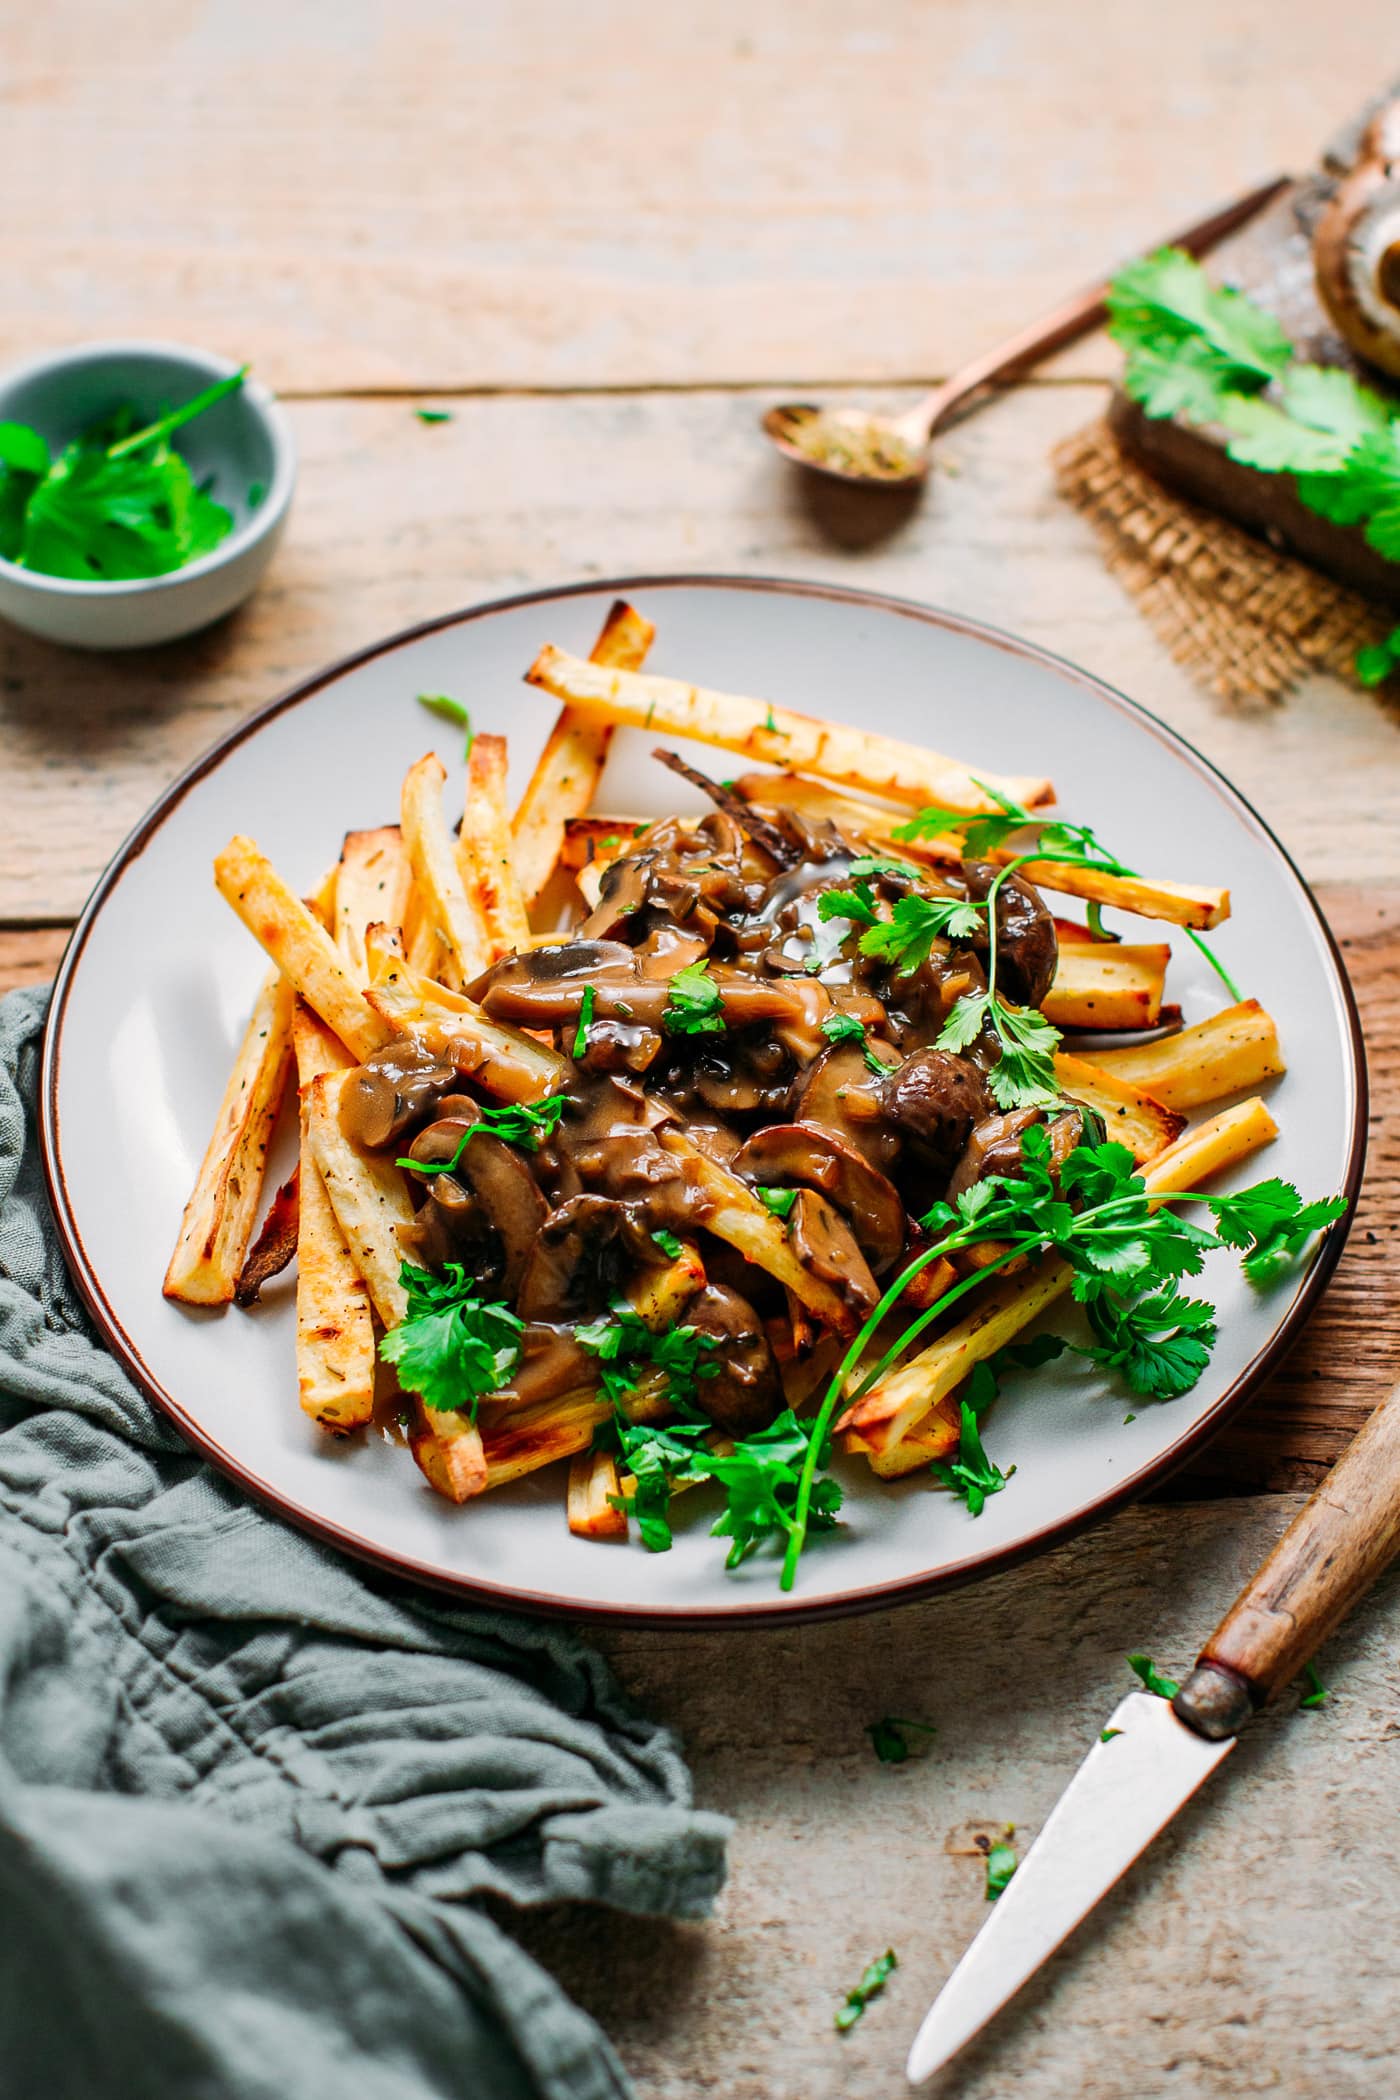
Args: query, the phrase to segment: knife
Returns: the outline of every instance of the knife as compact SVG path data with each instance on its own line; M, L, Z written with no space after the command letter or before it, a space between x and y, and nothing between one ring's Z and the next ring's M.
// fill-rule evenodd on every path
M978 2033L1066 1938L1233 1749L1239 1731L1255 1711L1295 1676L1400 1549L1400 1391L1398 1386L1370 1418L1226 1614L1173 1700L1138 1691L1122 1699L983 1926L928 2011L908 2056L907 2075L913 2085L928 2079Z

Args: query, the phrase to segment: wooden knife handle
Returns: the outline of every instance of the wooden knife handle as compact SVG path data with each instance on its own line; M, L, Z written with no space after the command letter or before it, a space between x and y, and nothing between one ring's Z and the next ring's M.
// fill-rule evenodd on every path
M1217 1740L1236 1731L1254 1710L1292 1679L1400 1550L1400 1391L1399 1387L1377 1408L1215 1630L1173 1703L1177 1714L1200 1733Z

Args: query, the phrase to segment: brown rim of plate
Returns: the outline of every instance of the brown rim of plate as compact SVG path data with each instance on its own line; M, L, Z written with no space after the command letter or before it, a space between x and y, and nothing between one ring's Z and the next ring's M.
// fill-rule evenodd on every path
M1287 1352L1335 1268L1350 1229L1365 1161L1369 1098L1364 1042L1355 1000L1338 945L1304 877L1272 830L1218 768L1141 704L1052 652L980 622L907 599L839 585L751 576L671 574L602 579L514 594L416 624L348 656L273 699L218 740L166 790L119 848L92 892L68 943L55 982L43 1039L40 1090L40 1142L46 1183L65 1262L105 1343L143 1392L166 1414L196 1451L249 1495L295 1527L386 1572L452 1595L527 1613L591 1622L684 1629L772 1625L837 1618L920 1598L1008 1569L1076 1536L1162 1484L1218 1432ZM72 1216L62 1167L57 1095L63 1021L69 989L107 894L192 787L266 723L361 665L431 634L526 605L545 605L583 596L632 597L645 592L710 588L828 599L862 606L966 636L1041 665L1087 689L1181 756L1278 857L1310 907L1333 969L1334 989L1351 1049L1355 1110L1342 1189L1349 1208L1328 1233L1272 1337L1206 1413L1163 1454L1072 1515L1009 1547L965 1557L943 1569L815 1600L774 1590L771 1599L700 1608L586 1603L453 1575L379 1548L288 1501L278 1489L232 1459L155 1379L107 1303Z

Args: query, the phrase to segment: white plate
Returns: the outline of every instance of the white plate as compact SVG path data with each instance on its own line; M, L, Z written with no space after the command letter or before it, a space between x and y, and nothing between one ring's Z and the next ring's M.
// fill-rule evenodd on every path
M451 773L462 745L414 703L424 689L461 695L478 727L509 732L513 794L524 784L557 709L521 675L546 640L586 654L614 594L632 597L658 627L651 668L924 742L985 766L1053 776L1064 808L1145 872L1229 886L1235 910L1217 945L1244 988L1277 1015L1291 1069L1271 1097L1283 1133L1256 1171L1284 1174L1310 1197L1358 1187L1365 1140L1365 1077L1359 1030L1341 962L1306 887L1269 831L1221 777L1162 725L1088 675L1011 638L915 605L820 586L705 578L625 581L490 604L390 640L276 701L211 752L152 810L97 887L61 969L46 1040L43 1135L50 1185L69 1260L100 1329L127 1367L210 1460L294 1521L393 1570L526 1607L672 1621L796 1616L884 1604L1036 1552L1159 1481L1236 1408L1295 1332L1340 1251L1341 1236L1273 1295L1252 1292L1229 1255L1211 1255L1203 1288L1219 1304L1221 1335L1209 1373L1189 1396L1163 1405L1135 1404L1077 1365L1011 1381L989 1425L989 1448L1016 1476L976 1520L951 1496L850 1468L844 1526L808 1547L794 1593L782 1597L767 1556L726 1574L704 1489L680 1500L672 1553L575 1540L564 1527L560 1468L459 1510L434 1496L403 1451L375 1437L334 1445L297 1408L289 1283L281 1278L257 1313L194 1314L162 1299L160 1281L264 959L212 887L210 858L233 831L251 832L293 884L309 890L336 856L343 831L394 820L401 774L435 740ZM649 760L650 738L619 732L598 806L652 814L693 805L689 791ZM1175 933L1171 986L1191 1022L1221 1005L1219 985L1186 937ZM716 771L716 753L686 747Z

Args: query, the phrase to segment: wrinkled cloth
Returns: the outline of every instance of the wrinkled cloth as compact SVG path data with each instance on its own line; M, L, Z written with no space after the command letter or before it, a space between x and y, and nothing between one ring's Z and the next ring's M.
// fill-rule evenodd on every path
M629 2087L607 2039L475 1900L489 1893L517 1904L585 1898L637 1913L703 1914L723 1876L726 1823L691 1806L689 1778L675 1739L631 1709L600 1659L564 1629L451 1605L358 1568L251 1505L193 1455L96 1342L58 1253L38 1161L33 1109L44 995L26 990L0 1002L0 2097L9 2100L529 2100L613 2100Z

